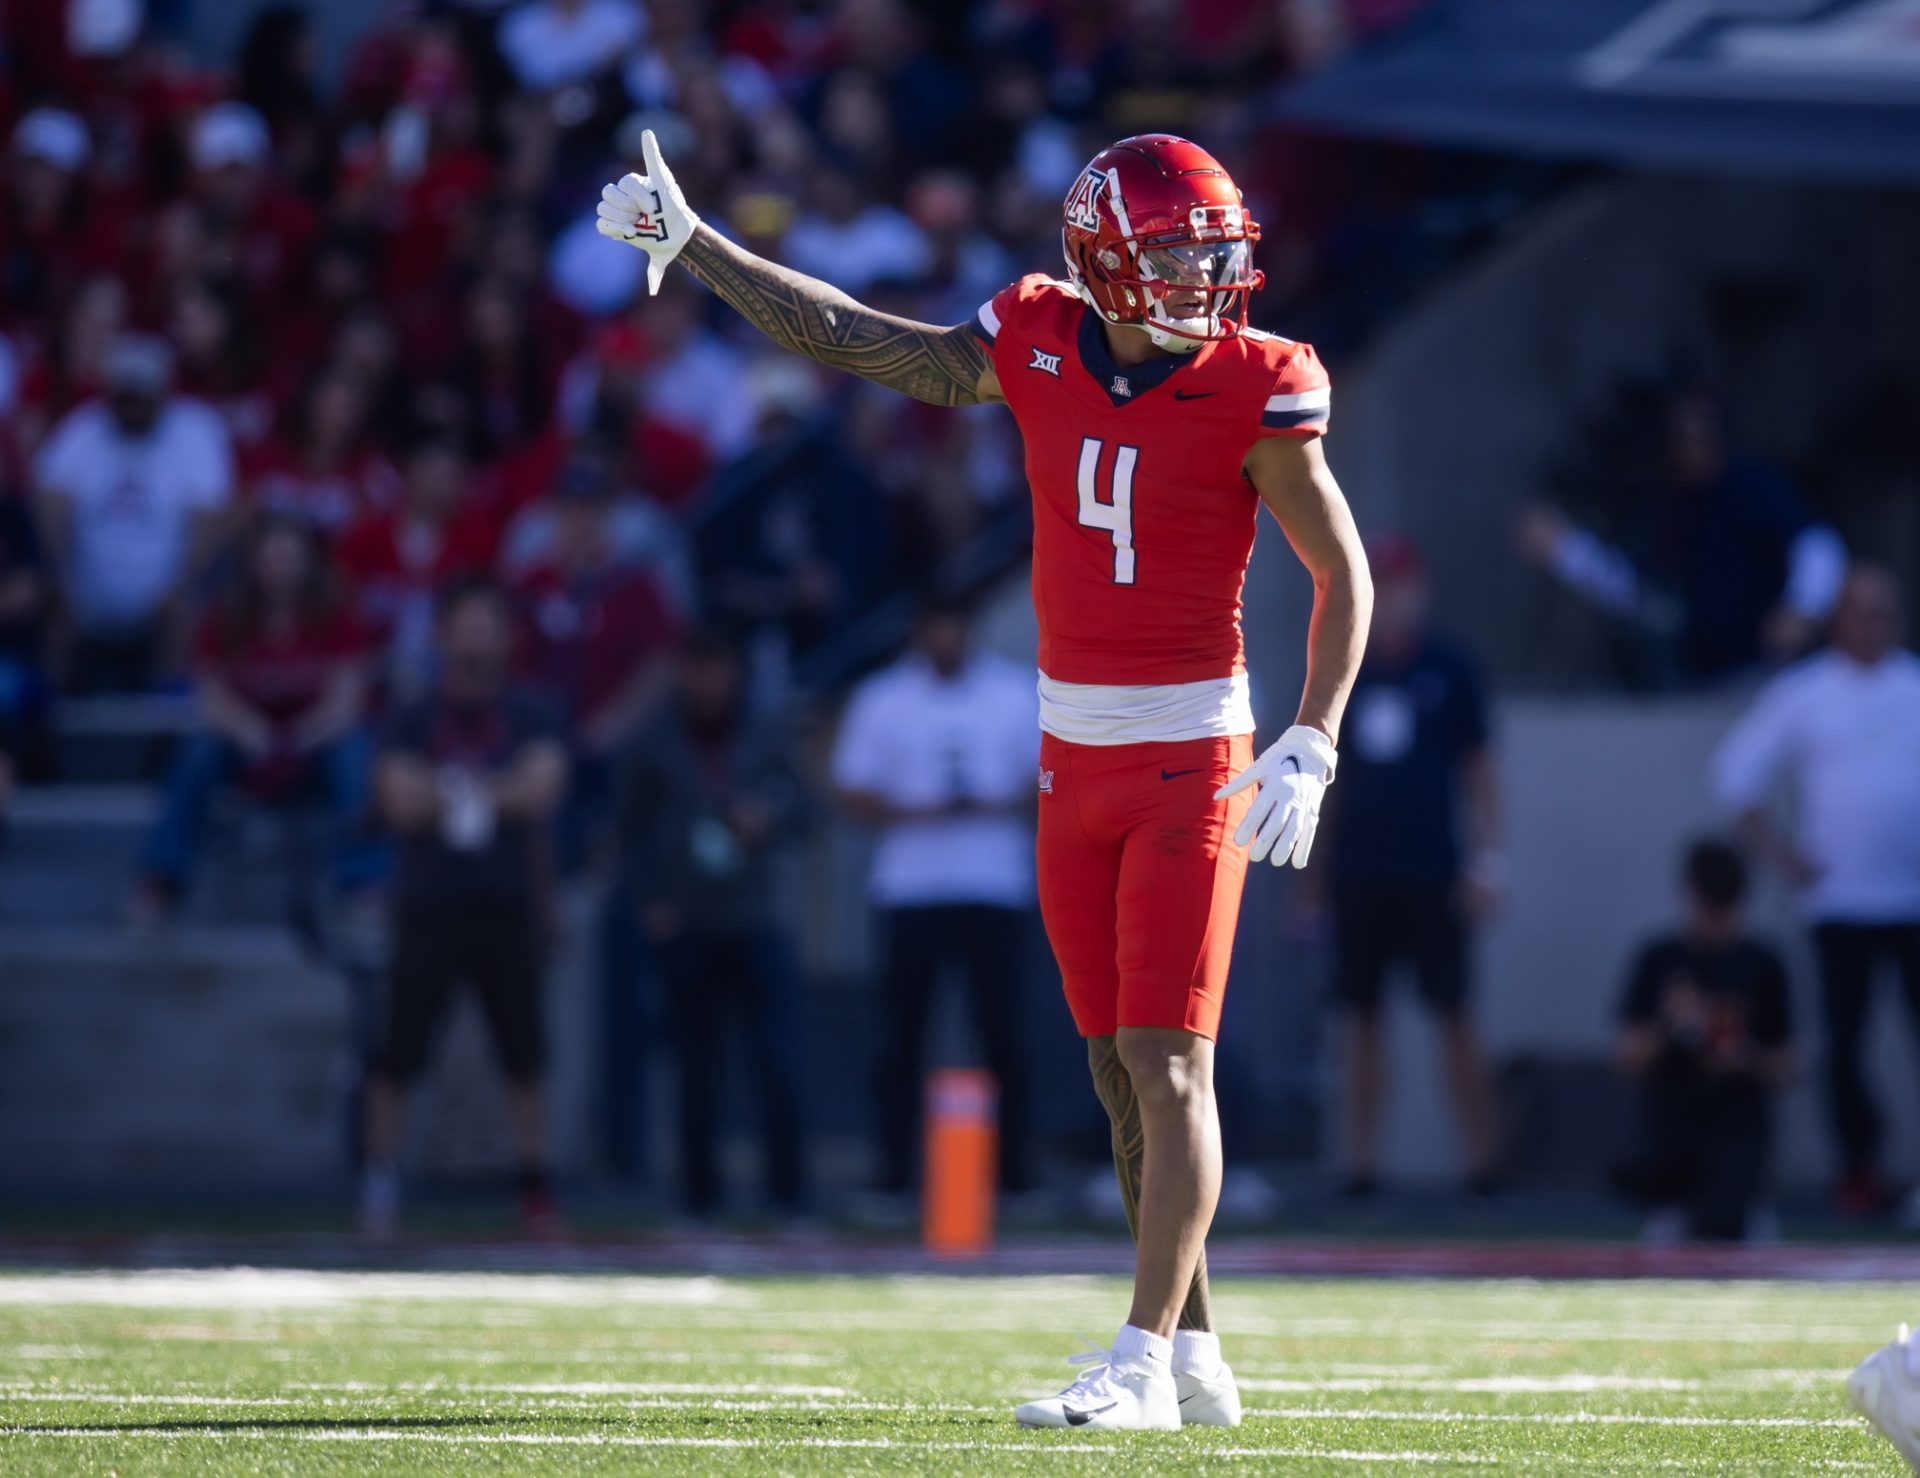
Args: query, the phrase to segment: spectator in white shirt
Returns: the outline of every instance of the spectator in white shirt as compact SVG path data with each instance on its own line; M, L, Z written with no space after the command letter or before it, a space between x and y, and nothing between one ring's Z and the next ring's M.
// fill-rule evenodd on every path
M1013 1193L1031 1186L1021 1032L1027 930L1034 889L1031 810L1039 748L1037 698L1030 671L972 649L966 608L956 600L936 599L922 606L909 655L861 684L849 704L832 763L835 786L848 813L879 832L868 889L881 921L884 946L882 1021L878 1075L879 1190L900 1195L912 1187L920 1128L925 1035L939 976L949 968L962 974L987 1064L999 1081L1002 1188Z
M668 274L658 295L647 300L645 327L652 353L640 386L641 405L647 416L697 437L715 463L744 452L754 433L755 407L743 384L747 366L743 356L702 324L703 293L687 274Z
M793 269L818 277L851 294L859 296L878 282L917 281L932 268L932 253L924 233L903 212L867 199L858 178L840 164L825 160L819 167L813 184L813 208L792 226L783 245L783 259Z
M1830 647L1773 680L1724 741L1714 763L1716 791L1757 850L1775 863L1798 891L1813 934L1822 983L1828 1104L1843 1161L1836 1205L1851 1214L1883 1210L1891 1202L1879 1172L1880 1115L1862 1074L1861 1050L1874 973L1882 963L1899 968L1912 1024L1920 1035L1920 658L1899 648L1899 590L1891 573L1877 566L1859 565L1850 572L1835 610ZM1785 774L1797 793L1799 820L1795 835L1777 830L1769 807L1772 787Z
M634 0L528 0L508 13L499 30L499 49L523 88L543 92L585 81L618 63L646 34L646 14Z
M64 600L66 623L61 642L69 689L136 691L151 685L178 650L188 588L211 542L213 526L232 496L233 458L226 429L211 408L170 393L171 359L163 343L127 334L108 357L106 397L77 407L56 425L36 458L35 473L49 566Z

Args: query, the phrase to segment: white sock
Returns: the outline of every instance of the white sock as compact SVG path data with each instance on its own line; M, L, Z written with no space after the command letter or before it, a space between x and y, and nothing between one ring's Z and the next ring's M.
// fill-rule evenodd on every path
M1119 1359L1150 1360L1170 1368L1173 1350L1172 1341L1132 1325L1127 1324L1122 1326L1114 1342L1113 1353Z
M1218 1335L1212 1332L1177 1329L1172 1340L1173 1355L1172 1360L1174 1372L1208 1377L1216 1373L1223 1364Z

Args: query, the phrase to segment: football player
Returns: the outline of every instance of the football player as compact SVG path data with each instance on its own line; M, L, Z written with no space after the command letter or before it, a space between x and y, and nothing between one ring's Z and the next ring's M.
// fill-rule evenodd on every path
M1041 911L1104 1109L1138 1260L1132 1308L1114 1343L1062 1394L1018 1408L1023 1425L1103 1430L1237 1424L1240 1398L1213 1330L1203 1245L1219 1194L1221 1155L1213 1082L1214 1042L1248 860L1305 866L1369 620L1372 590L1354 523L1320 448L1329 410L1329 382L1311 347L1246 326L1258 229L1228 173L1195 143L1158 133L1121 140L1091 160L1064 202L1065 277L1028 276L1001 291L968 323L939 328L872 311L830 286L755 256L699 222L647 133L641 174L604 189L598 230L646 251L650 291L676 260L779 345L938 405L1005 402L1021 427L1032 499L1041 722L1037 859ZM1306 684L1294 723L1256 759L1240 622L1242 584L1263 502L1314 579Z

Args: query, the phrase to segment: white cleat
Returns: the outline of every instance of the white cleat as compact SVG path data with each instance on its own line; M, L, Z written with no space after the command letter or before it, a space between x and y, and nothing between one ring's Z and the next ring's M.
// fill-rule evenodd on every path
M1847 1380L1848 1403L1889 1440L1914 1471L1920 1475L1920 1341L1915 1341L1907 1324L1900 1325L1896 1341L1868 1356Z
M1205 1377L1189 1372L1176 1372L1174 1379L1182 1425L1234 1427L1240 1424L1242 1412L1239 1394L1230 1368L1222 1363L1215 1372Z
M1014 1413L1021 1426L1032 1428L1067 1428L1092 1431L1143 1430L1175 1430L1182 1424L1175 1380L1167 1366L1148 1360L1118 1359L1107 1349L1096 1349L1070 1359L1090 1367L1059 1395L1025 1403Z

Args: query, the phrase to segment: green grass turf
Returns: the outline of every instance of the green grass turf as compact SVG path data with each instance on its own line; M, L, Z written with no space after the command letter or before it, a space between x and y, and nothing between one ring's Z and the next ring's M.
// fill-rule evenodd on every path
M1903 1473L1898 1457L1843 1408L1843 1374L1920 1303L1917 1290L1884 1285L1230 1280L1215 1284L1216 1307L1249 1410L1240 1429L1128 1435L1020 1431L1009 1415L1015 1401L1063 1386L1080 1332L1109 1338L1124 1310L1124 1286L1109 1278L686 1278L232 1272L0 1276L0 1474L222 1473L1035 1472L1527 1473Z

